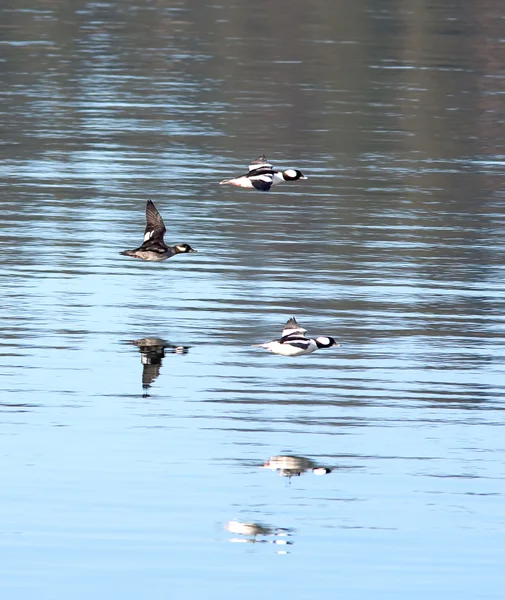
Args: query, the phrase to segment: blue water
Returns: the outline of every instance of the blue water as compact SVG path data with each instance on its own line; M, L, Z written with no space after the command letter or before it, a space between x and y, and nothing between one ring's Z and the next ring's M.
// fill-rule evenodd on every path
M376 6L364 1L338 9L327 0L311 7L280 2L275 15L234 2L161 4L138 0L127 8L119 2L2 7L0 65L2 109L0 236L0 454L2 461L0 548L0 597L46 600L102 598L252 598L281 595L301 600L326 597L475 599L503 597L504 476L505 234L503 116L502 6L491 0L478 7L447 3L424 7ZM198 252L153 265L118 255L142 242L145 202L151 198L165 218L167 243L189 242ZM262 152L279 168L300 168L310 178L263 193L218 186L220 179L239 174ZM333 335L342 346L296 358L278 357L252 345L276 338L292 314L313 335ZM291 474L263 467L273 456L309 467ZM130 342L150 336L171 345L150 354ZM311 472L317 466L332 470L321 477Z

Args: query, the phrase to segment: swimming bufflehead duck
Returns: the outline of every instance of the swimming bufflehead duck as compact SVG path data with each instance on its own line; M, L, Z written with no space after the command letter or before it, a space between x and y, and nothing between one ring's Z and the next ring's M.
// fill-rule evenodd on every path
M250 163L248 173L233 179L227 179L220 182L220 185L233 185L239 187L250 189L256 189L262 191L269 191L271 187L286 181L295 181L299 179L308 179L303 175L301 171L294 169L288 169L281 172L273 170L272 166L264 155L263 155Z
M298 325L294 316L286 324L282 332L282 337L279 339L256 345L256 347L261 347L271 351L271 352L285 356L296 356L311 353L319 349L335 346L341 346L332 337L322 336L312 339L305 336L306 330Z
M179 253L197 252L187 244L183 243L172 246L167 246L164 242L163 238L166 230L163 220L152 201L148 199L146 207L146 219L147 223L144 234L144 242L139 248L132 250L125 250L119 254L142 259L148 261L163 261Z

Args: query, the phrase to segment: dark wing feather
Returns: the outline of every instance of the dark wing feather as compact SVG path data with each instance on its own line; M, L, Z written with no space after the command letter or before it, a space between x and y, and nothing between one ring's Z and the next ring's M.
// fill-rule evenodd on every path
M284 327L284 329L293 329L295 330L300 328L296 320L297 319L293 317L289 319Z
M291 335L296 335L294 334L300 335L301 333L301 337L305 337L302 335L308 331L299 325L293 316L286 324L283 329L282 333L283 337L287 337Z
M165 357L164 345L162 345L149 347L145 346L141 348L142 360L143 367L142 382L143 388L145 389L149 388L153 381L159 376L163 358Z
M250 170L246 176L251 177L265 174L273 176L275 172L271 166L272 165L261 165L254 169L250 169Z
M160 373L161 363L157 364L146 364L143 366L142 381L142 386L144 389L148 389L156 378L158 377Z
M261 174L249 175L249 178L254 188L261 191L269 191L272 186L273 182L273 174L267 173Z
M163 255L170 254L168 255L172 256L176 253L169 247L167 247L165 243L156 239L150 239L145 242L142 245L138 250L143 251L148 251Z
M146 207L146 226L144 234L144 242L151 240L151 241L158 240L163 241L163 237L166 231L166 227L160 214L151 200L148 200Z
M280 340L281 344L285 343L291 346L297 347L305 350L309 348L310 344L310 340L309 340L303 336L298 335L294 334L283 336Z
M272 169L272 166L268 161L265 155L261 155L263 156L258 157L258 159L251 161L250 165L249 166L249 172L254 171L255 171L260 168L267 168Z

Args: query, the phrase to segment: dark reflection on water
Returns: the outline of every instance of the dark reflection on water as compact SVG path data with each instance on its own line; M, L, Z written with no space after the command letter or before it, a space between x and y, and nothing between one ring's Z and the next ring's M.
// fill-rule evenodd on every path
M169 343L161 338L153 337L142 338L126 342L137 346L141 354L141 359L143 367L142 374L142 387L144 391L143 397L149 397L148 391L154 381L159 375L163 360L167 352L177 354L187 354L189 347L181 345L174 345Z
M0 143L0 312L0 433L4 483L0 587L4 596L66 598L110 595L164 597L253 597L266 593L311 598L338 592L357 598L442 595L446 598L500 597L504 483L503 468L505 188L503 6L496 0L473 3L354 2L338 5L327 0L308 5L281 0L273 7L196 1L74 2L6 3L0 9L0 117L4 123ZM150 197L164 216L168 239L189 239L199 253L153 265L123 260L118 254L143 228L143 208ZM293 359L258 352L250 346L268 339L290 315L341 342L341 349ZM273 561L286 559L224 543L222 524L235 523L296 531L296 550L276 572ZM263 153L279 168L298 167L310 178L264 193L219 187L218 183ZM301 459L289 486L259 470L260 464ZM235 533L236 539L275 542L276 536ZM184 340L185 357L166 356L176 349L163 340ZM331 477L309 477L312 468L332 469ZM139 348L140 357L121 341L127 339ZM145 332L156 332L154 344L146 343Z

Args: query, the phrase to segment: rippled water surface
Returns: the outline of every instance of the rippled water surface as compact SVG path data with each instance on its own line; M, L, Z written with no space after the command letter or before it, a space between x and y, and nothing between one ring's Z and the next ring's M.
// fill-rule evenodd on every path
M2 459L0 547L1 598L51 600L119 597L161 599L289 597L298 600L325 598L502 598L505 581L503 559L505 481L504 378L505 288L504 8L501 2L336 2L323 0L310 5L286 0L254 7L236 0L215 4L196 1L70 2L5 2L0 10L0 73L1 77L0 204L0 452ZM168 243L188 242L199 252L152 264L118 255L141 244L146 200L152 198L166 221ZM309 178L263 193L217 185L221 179L244 172L250 160L264 152L277 168L300 168ZM296 358L278 357L252 345L276 338L292 314L313 335L334 335L342 346Z

